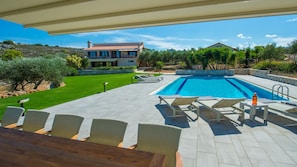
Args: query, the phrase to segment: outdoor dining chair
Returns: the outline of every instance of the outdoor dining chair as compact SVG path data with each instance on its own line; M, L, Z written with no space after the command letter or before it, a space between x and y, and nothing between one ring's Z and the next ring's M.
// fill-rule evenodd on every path
M139 124L138 129L138 133L137 144L129 148L133 149L166 155L166 158L165 167L171 167L182 166L182 161L179 153L178 152L179 143L181 131L181 129L170 126L165 125L145 124Z
M46 122L49 116L49 113L47 112L36 110L28 110L25 115L23 126L20 127L25 131L33 132L41 134L45 134L47 132L44 129Z
M78 134L82 123L84 119L83 117L73 115L69 115L57 114L59 115L55 115L53 123L52 130L50 131L49 132L51 136L54 136L67 138L76 139L78 138Z
M16 128L18 125L17 124L20 118L23 114L25 110L24 108L20 107L11 106L7 106L3 116L2 119L1 123L1 127L10 128Z
M127 125L127 123L122 121L107 119L93 119L91 127L90 137L86 139L86 141L91 142L108 145L114 146L123 147L123 140Z

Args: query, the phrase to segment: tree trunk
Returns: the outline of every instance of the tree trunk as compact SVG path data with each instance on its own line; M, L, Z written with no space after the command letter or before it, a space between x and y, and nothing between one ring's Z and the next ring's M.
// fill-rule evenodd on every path
M42 82L44 80L38 80L38 81L34 83L34 88L32 89L37 89Z

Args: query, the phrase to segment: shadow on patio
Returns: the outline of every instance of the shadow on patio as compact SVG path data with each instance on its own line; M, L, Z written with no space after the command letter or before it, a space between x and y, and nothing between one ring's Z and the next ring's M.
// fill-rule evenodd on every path
M236 134L240 134L241 132L235 127L240 126L240 122L238 120L237 122L222 115L222 120L219 122L216 121L216 114L210 110L202 106L200 108L200 118L201 118L206 122L208 123L212 131L215 136L224 135Z
M268 121L288 130L289 130L294 133L297 134L297 121L287 118L272 112L269 112L268 117ZM256 115L256 117L258 117L262 119L263 119L263 112L258 112L257 110Z

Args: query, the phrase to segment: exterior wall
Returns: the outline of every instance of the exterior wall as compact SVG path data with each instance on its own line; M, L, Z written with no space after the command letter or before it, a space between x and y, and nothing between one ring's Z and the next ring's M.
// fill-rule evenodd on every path
M106 74L111 74L126 73L132 73L136 71L132 69L127 69L125 70L78 70L79 75L91 75Z
M85 50L87 54L87 58L89 59L90 65L91 67L98 66L109 66L107 65L116 66L136 66L138 65L137 60L141 51L143 50L143 43L120 43L100 44L95 44L93 47L89 40L88 44L88 48L86 49Z
M234 75L234 71L230 70L176 70L176 74L179 75L192 75L205 76L209 75L216 76L230 76Z
M123 59L118 59L118 66L137 66L137 58L121 58Z

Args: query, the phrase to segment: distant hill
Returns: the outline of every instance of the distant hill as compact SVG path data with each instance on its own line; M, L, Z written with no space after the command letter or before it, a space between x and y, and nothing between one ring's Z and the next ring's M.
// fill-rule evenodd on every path
M25 44L10 44L0 43L0 54L1 56L4 52L4 51L8 49L12 49L20 51L23 53L24 57L36 57L51 54L62 53L71 54L75 54L81 56L85 56L85 51L82 49L77 48L73 48L54 46L50 46L38 44L33 45Z

